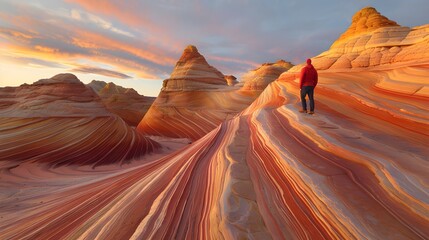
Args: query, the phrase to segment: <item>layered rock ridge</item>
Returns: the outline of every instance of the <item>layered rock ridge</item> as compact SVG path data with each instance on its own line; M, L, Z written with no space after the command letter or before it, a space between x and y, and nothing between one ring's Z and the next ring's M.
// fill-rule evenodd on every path
M164 80L163 87L163 91L173 91L177 90L184 91L203 90L212 88L216 89L220 86L226 86L227 82L225 79L223 74L215 68L208 64L205 58L199 53L197 48L192 45L188 45L184 50L182 55L178 61L169 79Z
M429 126L427 85L429 66L427 57L419 60L366 67L319 70L319 84L316 89L316 114L312 115L299 113L300 104L299 87L296 75L301 70L284 72L278 80L269 84L258 98L243 111L220 124L207 134L181 150L164 157L127 169L87 172L74 178L70 169L61 171L19 167L0 172L0 239L38 238L43 239L75 239L301 239L429 239L428 172L428 158ZM48 182L55 182L48 187L40 175L52 177ZM199 121L198 117L187 115L192 121ZM415 84L425 85L416 89Z
M313 63L317 69L325 69L362 68L371 67L381 65L398 64L409 62L418 63L422 63L429 57L429 25L425 25L411 28L401 26L383 16L373 8L364 8L353 16L351 25L347 31L340 36L340 38L333 43L329 50L313 58ZM302 68L301 64L298 68Z
M111 113L106 109L98 95L92 89L87 87L71 74L60 74L48 79L42 79L30 85L26 84L19 87L6 87L0 89L0 140L0 164L11 165L23 162L43 162L52 165L102 165L112 163L122 163L153 151L160 146L155 142L137 133L116 115Z
M240 111L247 107L260 93L243 93L239 91L239 87L234 86L235 77L226 77L219 71L215 68L209 65L204 57L200 54L195 46L190 45L184 49L183 53L176 65L169 79L165 80L163 87L159 95L136 129L142 133L149 135L154 135L195 140L200 138L215 128L222 122L233 117Z

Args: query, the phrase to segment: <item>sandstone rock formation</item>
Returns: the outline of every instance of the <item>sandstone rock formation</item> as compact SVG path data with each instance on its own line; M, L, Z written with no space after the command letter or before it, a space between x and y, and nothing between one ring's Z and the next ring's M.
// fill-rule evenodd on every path
M348 39L352 37L372 32L380 28L389 27L395 27L399 26L397 23L380 14L375 8L371 7L365 7L359 11L353 16L351 25L337 40L333 45L337 43Z
M102 101L110 112L114 113L121 117L125 122L131 126L137 126L144 116L156 98L154 97L147 97L139 94L138 92L131 88L125 88L117 85L112 82L108 83L101 81L94 80L87 85L90 87L101 97Z
M200 54L195 46L190 45L185 48L183 53L172 72L170 78L164 81L163 91L187 91L207 89L216 89L227 84L223 74L215 68L209 65L204 57Z
M280 74L288 70L294 66L292 63L281 60L274 63L265 63L260 67L250 71L241 78L244 83L242 90L257 90L261 91L265 89L269 84L278 78Z
M107 111L97 94L91 89L83 84L73 74L60 74L48 79L42 79L30 85L23 85L19 87L0 88L0 165L13 165L24 162L44 162L54 165L87 164L95 166L114 162L119 163L125 162L142 155L151 152L160 145L155 142L142 136L129 127L117 116Z
M429 120L426 107L428 99L378 90L375 86L379 76L385 76L384 72L370 71L355 73L335 73L321 72L316 101L316 116L303 115L297 111L299 107L298 85L293 81L285 80L272 82L255 102L237 117L223 123L204 137L185 148L168 156L131 169L100 172L85 175L89 182L75 180L69 176L77 173L68 171L67 175L50 173L52 185L46 188L46 182L33 180L44 170L26 172L24 167L18 171L4 171L2 176L8 179L26 179L15 184L10 180L0 184L0 204L6 208L0 208L0 239L31 237L52 238L108 238L112 235L119 239L368 239L425 239L429 237L428 224L427 168ZM398 78L406 81L410 74L428 78L429 70L427 66L406 67L406 73ZM37 195L23 184L31 184L32 189L44 189ZM18 194L8 194L14 187Z
M169 79L165 80L163 88L159 95L137 128L142 133L148 135L156 135L180 138L188 138L194 140L198 139L215 128L223 121L231 118L249 105L256 98L259 93L240 93L238 87L229 86L222 73L215 68L209 65L205 59L198 51L196 47L191 45L186 47L182 55L176 65Z
M429 131L428 100L429 56L418 60L367 67L319 70L319 84L316 89L316 115L299 114L299 88L295 71L284 72L278 81L272 82L252 104L239 114L217 126L214 130L181 150L164 157L130 168L112 168L90 172L71 169L46 169L32 165L23 165L0 171L0 239L38 238L43 239L226 239L429 239L428 175ZM176 130L191 128L172 124Z
M429 56L429 24L422 26L412 28L400 26L380 14L373 8L364 8L353 16L351 27L336 41L335 41L329 50L313 58L313 64L318 69L323 69L362 68L395 63L399 64L409 62L421 62ZM296 66L299 70L302 65ZM291 70L296 72L296 69Z

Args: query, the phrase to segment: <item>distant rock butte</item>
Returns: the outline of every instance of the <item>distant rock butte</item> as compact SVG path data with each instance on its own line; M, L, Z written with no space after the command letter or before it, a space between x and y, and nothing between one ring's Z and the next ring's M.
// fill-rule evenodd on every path
M101 97L102 101L110 112L114 113L121 117L125 122L131 126L137 126L144 116L156 98L154 97L148 97L141 95L135 90L131 88L126 88L117 85L112 82L107 83L103 81L94 80L86 85L90 87Z
M243 85L242 90L263 90L272 82L278 78L280 74L288 70L294 66L292 63L280 60L274 63L264 63L259 67L245 74L242 78Z
M224 75L219 71L215 68L209 65L204 57L200 54L195 46L190 45L185 48L183 53L172 72L170 78L165 80L163 84L163 89L167 91L174 90L180 90L187 91L218 88L219 86L223 86L227 85L227 81L224 79Z
M12 87L0 88L0 165L7 164L13 165L28 161L47 163L54 166L65 165L101 165L113 163L124 163L160 148L159 144L143 136L130 127L120 118L106 109L99 96L90 88L86 86L71 74L60 74L50 78L37 81L33 84L25 84L18 87Z

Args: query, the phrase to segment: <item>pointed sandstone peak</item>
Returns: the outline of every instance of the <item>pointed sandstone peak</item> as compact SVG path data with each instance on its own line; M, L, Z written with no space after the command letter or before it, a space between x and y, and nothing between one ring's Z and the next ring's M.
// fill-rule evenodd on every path
M371 7L365 7L359 11L353 16L351 25L340 37L334 44L354 36L364 33L373 31L380 28L385 27L399 26L397 23L380 14L375 8Z
M208 64L204 56L199 53L197 48L193 45L189 45L184 49L183 53L172 72L170 78L165 80L163 86L163 90L192 90L212 88L217 88L216 84L217 85L227 85L227 81L224 79L224 75L218 70L212 66Z
M184 50L182 55L176 65L177 66L189 61L202 61L206 63L207 63L204 57L199 53L197 48L193 45L188 45Z

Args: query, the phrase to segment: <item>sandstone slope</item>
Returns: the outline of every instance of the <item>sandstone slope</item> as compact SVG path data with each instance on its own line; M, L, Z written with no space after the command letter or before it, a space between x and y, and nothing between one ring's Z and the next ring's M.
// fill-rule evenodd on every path
M125 170L98 172L85 175L87 181L71 179L64 175L53 176L50 182L61 179L47 188L38 176L47 173L22 166L2 173L9 178L0 185L0 216L0 238L9 239L35 238L142 239L423 239L429 239L428 166L429 119L427 104L429 96L424 94L429 76L429 64L420 64L429 61L428 57L418 60L371 67L320 70L320 83L316 89L316 115L299 114L299 88L295 72L283 73L278 81L272 82L254 102L237 116L222 123L213 130L187 147L168 156ZM387 88L378 86L382 80L398 83ZM416 84L423 85L417 92L411 90ZM45 191L34 191L34 186Z
M92 165L99 165L111 163L122 163L147 153L151 152L159 146L156 142L144 137L136 132L117 116L107 111L100 99L94 91L82 83L73 74L60 74L48 79L42 79L30 85L23 85L19 87L8 87L0 89L0 165L5 166L25 162L44 162L53 165L87 164Z

